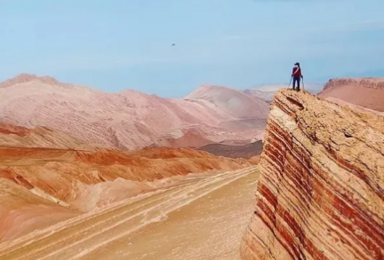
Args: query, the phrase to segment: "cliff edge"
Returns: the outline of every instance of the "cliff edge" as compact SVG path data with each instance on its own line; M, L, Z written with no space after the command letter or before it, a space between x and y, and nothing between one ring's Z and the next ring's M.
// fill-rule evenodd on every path
M344 260L349 259L384 259L384 119L377 114L361 112L326 101L307 93L299 93L287 90L281 90L276 94L271 106L265 138L264 148L259 165L261 176L257 186L255 209L240 248L242 260L249 260L330 259Z

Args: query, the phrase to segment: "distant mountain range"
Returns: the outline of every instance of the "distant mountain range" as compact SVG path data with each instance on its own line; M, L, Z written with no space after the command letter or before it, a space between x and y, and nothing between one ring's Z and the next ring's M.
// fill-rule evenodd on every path
M243 92L247 94L263 100L269 103L273 100L273 97L276 92L280 89L288 88L290 86L281 84L277 84L275 85L260 85L252 87L253 88L245 89ZM315 84L311 83L307 84L304 83L304 89L315 94L319 93L323 88L323 84Z
M113 147L125 150L134 150L149 146L189 146L194 147L231 140L240 140L250 142L257 140L263 133L269 109L268 104L256 96L250 96L240 91L226 87L214 86L201 86L184 98L164 98L154 95L148 95L138 91L130 90L125 90L118 93L107 93L92 88L59 82L53 78L48 76L40 77L29 74L21 74L0 84L0 121L14 125L32 128L41 126L62 131L86 143L101 147Z

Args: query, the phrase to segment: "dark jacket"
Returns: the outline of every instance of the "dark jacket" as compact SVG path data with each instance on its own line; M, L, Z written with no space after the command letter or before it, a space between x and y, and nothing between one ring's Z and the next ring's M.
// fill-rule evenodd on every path
M296 68L295 66L292 70L292 76L295 77L302 77L301 70L301 69L298 65Z

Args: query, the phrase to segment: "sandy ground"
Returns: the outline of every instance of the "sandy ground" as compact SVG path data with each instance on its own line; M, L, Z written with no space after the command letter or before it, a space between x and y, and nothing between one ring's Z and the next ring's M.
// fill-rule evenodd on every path
M80 259L123 259L138 260L155 259L174 260L178 259L225 260L233 260L238 259L238 250L240 241L250 217L258 173L255 166L250 168L218 174L204 174L187 176L174 186L168 189L145 195L139 199L123 201L109 206L60 223L47 229L33 233L10 242L0 244L0 259L53 259L57 260Z

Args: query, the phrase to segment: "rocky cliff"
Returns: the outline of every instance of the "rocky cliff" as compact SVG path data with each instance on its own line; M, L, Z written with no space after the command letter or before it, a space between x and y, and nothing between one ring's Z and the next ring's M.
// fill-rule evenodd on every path
M322 100L308 93L299 93L286 90L277 92L272 103L266 131L264 147L260 162L261 177L257 185L255 208L241 245L241 256L243 260L259 260L320 259L325 260L384 259L384 119L376 114L365 113Z

